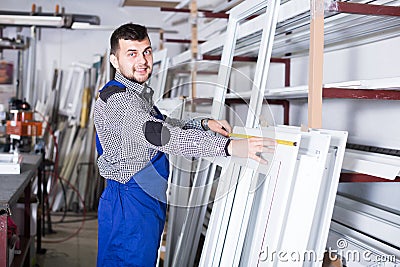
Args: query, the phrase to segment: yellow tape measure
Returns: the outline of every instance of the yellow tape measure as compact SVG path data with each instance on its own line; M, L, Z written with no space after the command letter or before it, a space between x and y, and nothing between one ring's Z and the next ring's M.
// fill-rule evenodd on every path
M279 144L291 146L297 146L297 142L290 141L278 139L275 139L275 141ZM247 139L248 138L255 137L257 136L253 136L244 134L231 133L230 132L229 137L243 138Z

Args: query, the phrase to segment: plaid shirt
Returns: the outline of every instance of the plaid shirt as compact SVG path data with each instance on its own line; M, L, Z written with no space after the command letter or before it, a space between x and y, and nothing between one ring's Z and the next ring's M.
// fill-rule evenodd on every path
M216 136L202 129L200 121L196 120L180 120L168 118L164 121L155 118L156 111L153 108L151 99L152 91L149 87L130 81L117 72L114 79L126 86L126 90L112 94L105 103L99 96L96 102L94 110L94 122L99 139L103 149L103 153L98 159L98 165L101 176L107 179L111 179L123 183L128 182L133 175L145 167L148 162L156 155L157 151L161 151L165 153L189 157L201 157L226 156L226 148L229 139L220 136ZM150 143L146 138L144 130L144 126L148 121L159 122L170 132L170 138L168 142L160 146Z

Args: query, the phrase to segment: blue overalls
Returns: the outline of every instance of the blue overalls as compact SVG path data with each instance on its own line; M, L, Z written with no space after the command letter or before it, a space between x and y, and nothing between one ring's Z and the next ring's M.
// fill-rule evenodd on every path
M139 266L152 267L156 266L159 245L164 226L166 214L166 197L167 181L169 173L169 164L166 155L159 151L144 168L131 177L130 181L125 184L112 180L107 180L107 185L100 199L98 210L98 246L97 267ZM103 152L102 148L97 136L96 144L99 154ZM156 118L164 119L156 107L158 113ZM117 86L123 85L117 82ZM111 84L115 85L115 81ZM108 83L103 89L107 87Z

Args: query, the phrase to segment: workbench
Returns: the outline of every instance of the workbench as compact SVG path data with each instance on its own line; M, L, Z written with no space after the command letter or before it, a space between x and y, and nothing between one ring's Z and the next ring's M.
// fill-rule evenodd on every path
M24 194L24 232L20 234L20 246L21 254L15 255L11 266L29 266L30 261L29 257L31 244L35 238L30 235L30 219L31 213L30 209L31 187L32 182L36 175L41 175L39 170L42 162L42 154L22 154L23 158L21 166L21 174L0 174L0 267L9 267L8 257L7 228L7 217L9 214L10 210L17 202L20 197Z

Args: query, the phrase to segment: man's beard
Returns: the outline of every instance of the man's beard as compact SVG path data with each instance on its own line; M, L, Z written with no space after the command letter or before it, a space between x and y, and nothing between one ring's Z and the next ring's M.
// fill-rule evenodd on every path
M142 82L138 81L134 76L135 75L131 75L133 76L128 78L129 80L134 82L137 83L142 84L144 83L150 79L152 75L152 72L150 72L146 80Z

